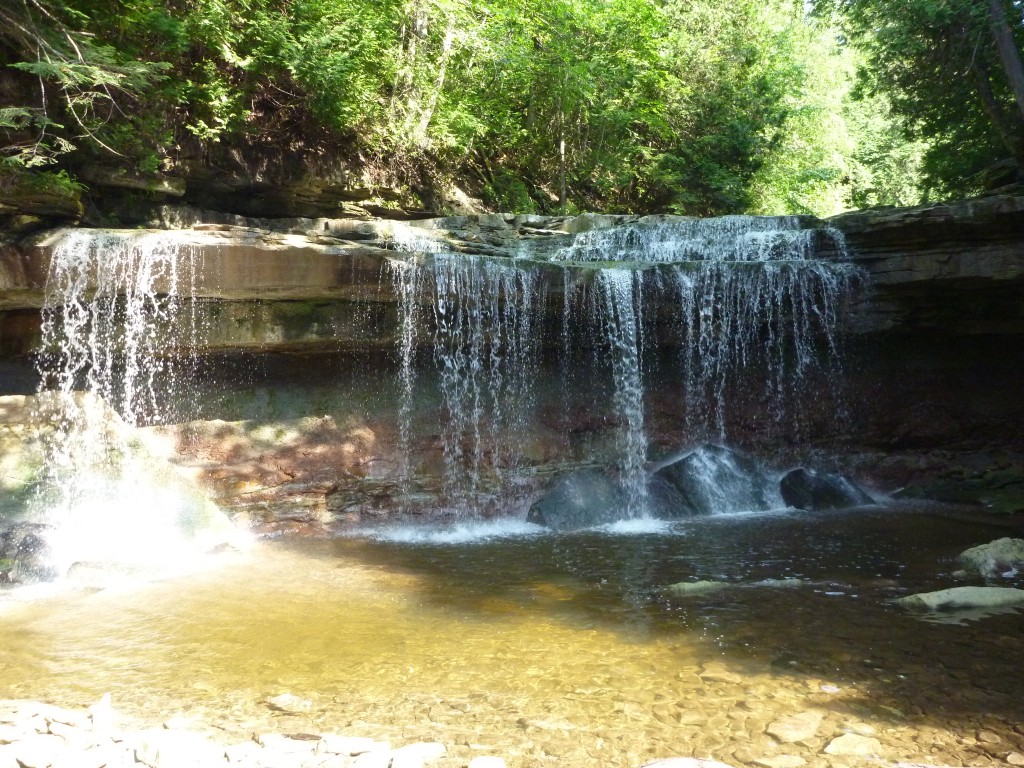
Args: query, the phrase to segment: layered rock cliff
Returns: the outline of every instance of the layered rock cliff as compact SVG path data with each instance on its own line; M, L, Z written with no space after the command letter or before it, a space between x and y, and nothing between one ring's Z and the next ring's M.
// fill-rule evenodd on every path
M446 459L453 449L428 424L403 437L399 422L403 299L395 265L440 251L564 272L546 259L582 232L634 224L636 217L586 215L573 217L484 215L406 222L360 219L251 219L167 207L148 231L125 231L123 238L158 238L167 246L190 252L201 269L191 290L193 320L203 331L191 349L166 352L200 354L204 372L185 426L155 428L183 468L202 476L221 502L265 523L287 519L329 523L349 514L379 514L415 497L422 508L435 508ZM1024 488L1024 408L1018 394L1024 386L1024 197L997 197L954 205L848 214L823 223L804 218L821 258L860 265L866 278L842 326L847 423L838 428L826 398L789 432L762 424L755 403L738 403L728 426L731 440L783 463L809 456L841 464L877 487L1017 508ZM597 388L566 396L557 340L544 337L537 365L552 383L534 402L537 427L519 462L533 479L519 487L525 499L558 468L590 464L609 452L618 426L592 402L612 395ZM68 232L58 229L0 249L0 348L10 362L0 366L0 392L25 393L32 376L17 362L37 347L48 263ZM672 388L652 383L647 391L650 458L686 440ZM540 297L553 317L565 310L558 276ZM413 452L417 487L402 487L400 449ZM657 336L668 347L687 343L669 330ZM429 354L431 335L414 339Z

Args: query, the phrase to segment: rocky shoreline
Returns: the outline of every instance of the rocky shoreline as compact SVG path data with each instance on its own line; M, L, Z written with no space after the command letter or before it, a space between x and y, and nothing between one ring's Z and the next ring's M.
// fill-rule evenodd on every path
M120 715L112 706L109 694L85 709L70 709L31 700L0 700L0 764L25 768L123 768L137 765L152 768L170 768L228 766L263 768L419 768L429 764L441 767L458 765L473 768L502 768L506 764L500 756L482 755L466 758L461 749L452 752L441 742L422 742L400 745L356 735L256 732L249 741L230 741L227 734L184 715L176 715L153 727ZM276 709L310 707L310 703L286 694L267 703Z
M77 710L32 700L0 700L0 765L16 768L250 768L504 768L509 764L487 746L468 742L448 745L439 741L419 741L398 745L366 736L336 733L280 732L264 728L253 731L249 739L240 741L234 730L201 722L198 718L178 713L156 724L124 716L113 708L109 693L97 703ZM824 765L845 768L865 763L891 768L941 768L945 766L886 760L885 755L893 750L881 742L875 726L859 721L848 722L824 740L825 712L806 710L768 723L764 734L784 752L762 755L752 746L735 748L736 761L762 768L802 768L808 761L794 754L784 754L786 747L817 746ZM1024 743L1008 742L994 731L982 729L972 735L946 734L954 742L987 758L986 765L1024 766ZM671 757L647 762L636 768L734 768L728 764L705 758ZM268 708L284 714L311 707L311 703L289 693L267 701Z

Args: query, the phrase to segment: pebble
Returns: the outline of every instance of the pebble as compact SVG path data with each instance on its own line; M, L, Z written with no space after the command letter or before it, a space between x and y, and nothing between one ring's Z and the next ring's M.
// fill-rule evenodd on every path
M424 768L448 755L447 746L439 742L416 742L392 748L392 743L359 736L332 733L295 736L276 733L260 733L251 740L235 744L221 744L198 731L204 724L186 716L169 718L161 727L134 729L111 727L119 718L107 696L84 713L26 701L0 701L0 766L26 768L181 768L185 766L236 768ZM478 757L472 762L473 768L507 768L501 757Z
M1005 760L1008 764L1016 766L1024 766L1024 754L1017 752L1011 752L1006 755Z
M873 737L876 733L876 729L872 725L862 722L853 722L845 725L842 730L847 733L851 733L857 735L867 737Z
M713 662L704 665L699 675L700 679L704 682L719 682L733 684L741 684L744 678L740 675L731 671L722 664Z

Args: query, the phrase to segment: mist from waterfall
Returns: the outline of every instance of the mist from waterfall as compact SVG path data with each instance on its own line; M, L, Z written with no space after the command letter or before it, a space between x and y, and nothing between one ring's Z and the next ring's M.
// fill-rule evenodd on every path
M36 514L51 527L47 540L60 573L76 562L131 562L146 565L182 557L202 528L223 516L204 495L151 455L134 427L177 419L166 407L169 393L182 399L180 389L193 385L192 353L201 334L191 299L200 267L194 252L155 233L74 231L63 233L52 254L45 294L40 351L36 362L41 378L40 402L54 428L47 441L45 471L35 503Z

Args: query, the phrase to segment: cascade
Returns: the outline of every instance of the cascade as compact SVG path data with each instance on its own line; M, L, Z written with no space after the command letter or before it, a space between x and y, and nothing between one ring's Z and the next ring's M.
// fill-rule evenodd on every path
M817 257L816 240L821 230L807 226L807 220L797 216L740 216L736 215L705 219L651 216L620 226L593 229L577 234L571 245L558 250L554 256L556 260L575 262L595 262L628 261L650 263L667 263L697 261L737 262L761 262L780 259L793 260L807 260ZM830 237L842 237L837 231L829 230Z
M662 318L672 346L679 350L679 388L685 416L685 435L687 442L727 441L731 398L739 391L749 400L759 388L759 420L778 423L788 420L799 430L804 405L823 394L810 385L811 376L818 373L832 391L827 393L840 411L838 328L842 304L860 279L858 269L841 261L827 262L816 258L822 239L842 256L845 248L840 232L810 227L799 217L733 216L707 220L651 217L623 226L582 232L552 257L557 263L600 266L603 283L612 261L634 268L637 327L653 326ZM622 314L609 305L605 326L615 374L617 404L639 400L633 391L642 377L640 354L626 353L611 318ZM643 467L647 457L642 429L630 428L632 436L621 445L635 455L619 457L619 467ZM634 371L622 372L622 366L636 366Z
M841 260L824 261L817 257L823 246L842 256L845 248L841 235L801 217L733 216L707 220L651 216L622 225L585 230L552 252L520 240L514 260L459 255L431 232L396 229L394 249L417 254L392 269L401 303L402 446L408 448L411 399L416 386L415 338L431 342L441 398L446 490L464 503L481 495L483 467L505 469L496 486L515 477L515 451L528 429L542 350L547 345L559 347L563 409L581 344L594 350L600 368L610 374L614 456L629 518L645 512L648 439L644 413L647 382L661 345L678 350L675 363L668 362L683 413L684 443L728 442L730 417L741 397L757 422L801 429L805 408L827 398L840 414L838 329L843 304L859 281L859 271ZM506 438L512 412L520 419L512 441ZM561 306L548 308L546 297L561 294ZM497 461L497 446L512 447L505 459ZM422 307L433 307L428 319Z
M53 251L47 279L38 365L42 383L40 400L55 428L48 440L46 469L35 503L36 512L51 528L48 542L59 571L79 561L154 563L182 557L211 527L223 529L226 519L205 496L149 453L134 427L178 418L166 405L172 395L179 399L192 374L189 354L201 334L190 298L200 269L193 251L171 246L159 233L78 231L65 233Z

